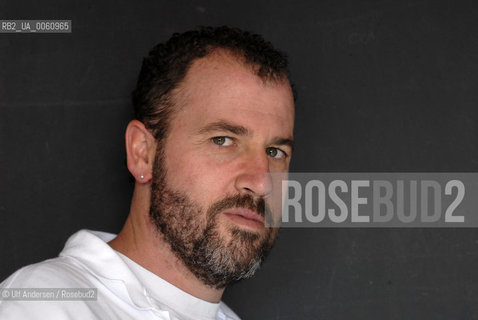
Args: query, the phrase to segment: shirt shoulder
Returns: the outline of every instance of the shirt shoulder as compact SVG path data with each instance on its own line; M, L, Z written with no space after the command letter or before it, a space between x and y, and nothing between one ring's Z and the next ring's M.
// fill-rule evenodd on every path
M85 271L81 269L81 265L77 263L72 259L68 257L58 257L56 258L50 259L34 264L26 266L18 270L6 279L0 284L0 288L56 288L82 286L88 285L89 281L85 275Z
M59 257L34 264L26 266L18 270L0 284L0 291L4 292L5 289L12 289L65 288L82 288L91 286L85 274L71 259L64 257ZM0 319L73 319L78 316L79 311L86 317L93 316L89 305L92 301L33 301L17 299L18 300L8 300L4 299L0 301Z

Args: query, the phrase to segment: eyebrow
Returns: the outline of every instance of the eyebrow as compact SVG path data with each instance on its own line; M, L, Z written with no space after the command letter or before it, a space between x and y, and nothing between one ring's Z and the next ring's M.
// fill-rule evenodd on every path
M242 126L232 124L226 121L221 120L216 122L211 123L204 127L199 130L199 134L204 134L209 133L215 131L225 131L230 132L236 135L242 136L246 136L251 134L251 132L246 128Z
M293 139L284 138L276 137L275 139L274 137L271 144L274 145L285 145L290 147L293 152L294 148L294 143Z

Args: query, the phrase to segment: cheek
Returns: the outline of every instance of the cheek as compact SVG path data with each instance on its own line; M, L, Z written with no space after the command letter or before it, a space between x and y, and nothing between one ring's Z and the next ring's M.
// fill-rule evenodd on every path
M168 167L168 183L175 189L179 191L188 193L189 196L193 198L198 202L210 202L223 197L224 193L228 191L228 176L224 173L228 171L225 164L218 164L205 157L192 156L184 153L182 157L171 157L167 159Z

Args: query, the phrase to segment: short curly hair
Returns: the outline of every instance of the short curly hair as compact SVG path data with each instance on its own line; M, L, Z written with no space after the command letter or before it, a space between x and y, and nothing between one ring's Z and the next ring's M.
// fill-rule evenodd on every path
M265 41L262 36L228 26L219 27L200 27L195 30L173 34L169 40L154 47L143 61L136 88L133 93L134 118L144 123L146 127L150 130L157 141L164 139L168 132L169 120L174 110L174 95L173 91L181 83L194 60L204 57L218 49L223 49L236 56L241 58L244 63L252 67L256 74L265 81L274 81L289 80L288 62L285 54L275 49L270 42Z

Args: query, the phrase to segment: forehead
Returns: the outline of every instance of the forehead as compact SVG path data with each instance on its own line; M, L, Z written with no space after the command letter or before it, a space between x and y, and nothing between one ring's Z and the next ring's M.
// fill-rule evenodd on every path
M200 123L209 121L211 117L216 118L226 118L248 122L274 120L284 127L282 131L289 131L292 135L294 116L294 105L291 87L287 79L275 81L264 80L257 76L253 67L243 63L239 58L224 52L216 52L193 62L185 78L178 89L177 101L179 106L178 116L185 115L192 117L192 121Z

